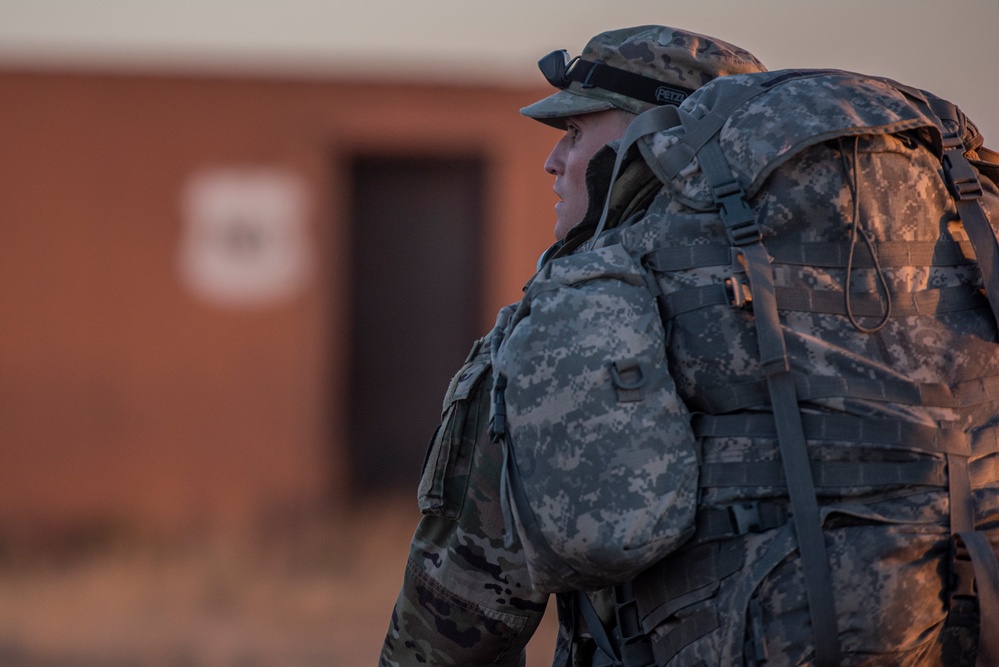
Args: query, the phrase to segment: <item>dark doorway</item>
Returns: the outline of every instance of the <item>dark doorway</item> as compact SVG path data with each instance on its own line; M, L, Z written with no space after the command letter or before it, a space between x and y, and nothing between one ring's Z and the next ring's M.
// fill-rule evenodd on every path
M349 408L350 463L355 490L362 493L395 489L415 491L427 445L440 419L441 404L449 379L458 370L479 330L480 247L485 183L485 162L481 158L397 157L356 156L351 163L353 244L352 339Z

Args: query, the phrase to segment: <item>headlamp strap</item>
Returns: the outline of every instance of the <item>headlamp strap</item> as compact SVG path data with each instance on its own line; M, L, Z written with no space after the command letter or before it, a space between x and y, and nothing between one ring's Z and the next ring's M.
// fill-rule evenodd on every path
M678 105L694 91L664 83L658 80L600 63L581 59L576 59L565 75L566 79L580 82L584 88L595 87L622 94L635 99L658 105Z

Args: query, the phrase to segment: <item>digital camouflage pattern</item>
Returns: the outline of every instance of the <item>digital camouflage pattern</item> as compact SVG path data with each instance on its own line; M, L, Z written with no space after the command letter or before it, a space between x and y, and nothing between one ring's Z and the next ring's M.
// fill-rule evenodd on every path
M719 145L763 232L819 499L837 613L838 642L846 665L974 665L977 637L973 598L952 597L950 572L961 569L952 557L951 531L964 514L999 554L999 350L995 318L981 292L981 273L940 168L941 130L918 93L848 73L770 74L718 78L680 105L681 124L641 139L637 153L665 185L642 218L622 220L596 249L553 261L548 277L566 260L585 267L586 255L620 247L650 269L667 328L665 355L680 403L668 415L680 420L686 408L696 441L697 507L693 536L633 581L641 622L660 665L808 665L814 658L808 605L766 383L760 365L751 286L726 234L699 158L681 146L712 110L723 114ZM517 375L507 377L506 410L518 474L547 479L547 496L531 506L539 520L554 521L577 512L557 489L577 487L576 462L551 440L575 439L606 450L601 460L615 460L611 441L587 437L588 415L577 415L571 402L545 404L542 391L571 391L575 375L554 376L586 340L633 328L633 312L587 310L585 282L556 290L553 283L544 308L554 310L560 293L580 316L550 329L559 346L545 348L515 320L507 333L501 353L518 358ZM983 178L985 209L994 226L999 225L999 188ZM986 157L973 125L961 126L970 159ZM614 502L637 491L626 485L601 492L612 508L601 520L615 522ZM691 495L678 493L665 511L685 522ZM727 102L763 81L770 91L726 110ZM611 531L592 530L590 547L601 550ZM662 451L687 447L684 437L661 440ZM639 457L634 473L640 490L649 473ZM965 474L974 493L965 507L959 492ZM631 513L618 514L637 534L653 528L628 524ZM583 497L584 511L598 510ZM521 538L533 539L519 522ZM534 432L530 442L515 436Z
M939 168L939 132L932 117L888 84L846 73L792 80L741 106L719 133L729 165L749 197L770 253L787 344L822 502L844 664L973 664L974 628L947 626L946 570L951 555L948 470L968 465L976 492L975 518L999 551L999 476L996 445L999 360L995 319L975 288L981 280ZM639 253L651 251L663 270L656 273L669 305L670 355L678 388L688 406L702 415L694 426L701 438L701 517L746 501L772 503L786 511L781 475L770 465L780 459L772 425L747 413L768 409L751 310L724 304L682 305L693 294L704 296L732 277L744 282L740 266L728 260L677 260L669 250L697 246L706 258L712 243L724 254L730 244L715 212L709 189L697 162L675 173L668 153L691 125L755 77L733 77L692 96L684 126L654 135L642 148L652 169L670 181L644 221L621 232L622 243ZM720 578L714 599L690 599L657 622L668 625L713 605L719 613L717 630L677 650L668 664L739 664L747 641L772 664L806 664L811 654L809 619L794 542L787 524L712 542L709 530L645 577L653 577L711 548L741 547L745 558L736 570ZM994 222L999 211L996 187L986 181L986 204ZM888 312L884 328L868 333L847 321L850 315L872 330ZM663 604L647 593L644 609ZM853 252L850 282L845 274Z
M648 25L604 32L591 39L580 54L580 59L600 63L655 79L667 84L692 91L718 76L765 71L765 67L748 51L718 39L672 27ZM617 108L638 114L652 107L651 103L597 87L584 87L580 82L572 81L567 88L522 109L522 114L561 129L565 128L565 117Z
M487 406L481 399L492 387L488 371L477 380L459 379L466 374L463 368L452 385L449 395L459 386L465 387L469 396L446 414L442 430L463 433L464 448L450 448L438 432L421 485L421 507L426 514L414 536L408 567L381 658L382 665L505 663L522 659L521 648L534 629L547 595L522 591L527 578L525 559L517 534L510 532L511 545L500 541L504 531L514 528L500 520L499 484L502 462L500 447L488 441L482 412ZM749 52L712 38L661 26L645 26L599 34L583 54L640 74L653 67L664 81L690 88L721 74L763 70L763 66ZM648 105L610 92L601 100L599 90L578 96L579 84L575 84L564 90L523 111L557 127L563 126L559 116L615 108L643 111ZM564 664L567 644L574 627L564 601L560 599L560 648L556 650L555 664ZM454 501L466 494L464 504Z
M423 516L415 532L402 585L379 660L380 667L409 667L435 665L468 666L486 664L513 667L525 664L524 648L542 618L548 596L532 590L519 540L505 544L503 519L499 501L499 483L502 460L501 448L489 439L487 426L492 382L488 339L477 342L463 368L454 376L445 398L442 422L431 445L418 493Z
M494 359L495 372L504 383L509 431L508 456L516 455L516 463L508 462L505 472L520 529L533 538L525 540L532 582L537 589L550 592L597 588L633 576L686 539L692 531L696 499L696 453L687 410L679 401L666 364L662 322L639 267L620 245L551 261L531 282L508 324L503 316L497 328L509 330Z

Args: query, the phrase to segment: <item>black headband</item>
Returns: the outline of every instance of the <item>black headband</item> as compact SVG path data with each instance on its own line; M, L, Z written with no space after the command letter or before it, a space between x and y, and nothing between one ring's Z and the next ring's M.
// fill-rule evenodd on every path
M585 60L578 57L570 59L567 50L556 50L538 61L539 67L550 84L561 89L567 88L572 81L578 81L584 88L597 87L642 101L657 105L680 105L694 90L671 85L655 79L597 62Z

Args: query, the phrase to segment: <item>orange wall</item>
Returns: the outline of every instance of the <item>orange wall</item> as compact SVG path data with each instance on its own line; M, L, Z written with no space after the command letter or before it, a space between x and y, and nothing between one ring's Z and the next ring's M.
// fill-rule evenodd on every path
M551 241L553 193L541 166L557 133L516 113L545 89L507 89L301 81L9 72L0 74L0 528L10 531L102 521L155 532L258 524L344 500L345 486L342 402L347 305L351 281L344 170L346 156L357 150L442 154L479 150L490 162L482 331L491 326L495 309L517 298L539 252ZM204 168L227 167L282 167L304 178L312 205L307 232L319 262L305 289L289 300L258 308L223 307L197 298L180 280L176 261L182 230L181 195L188 178Z

